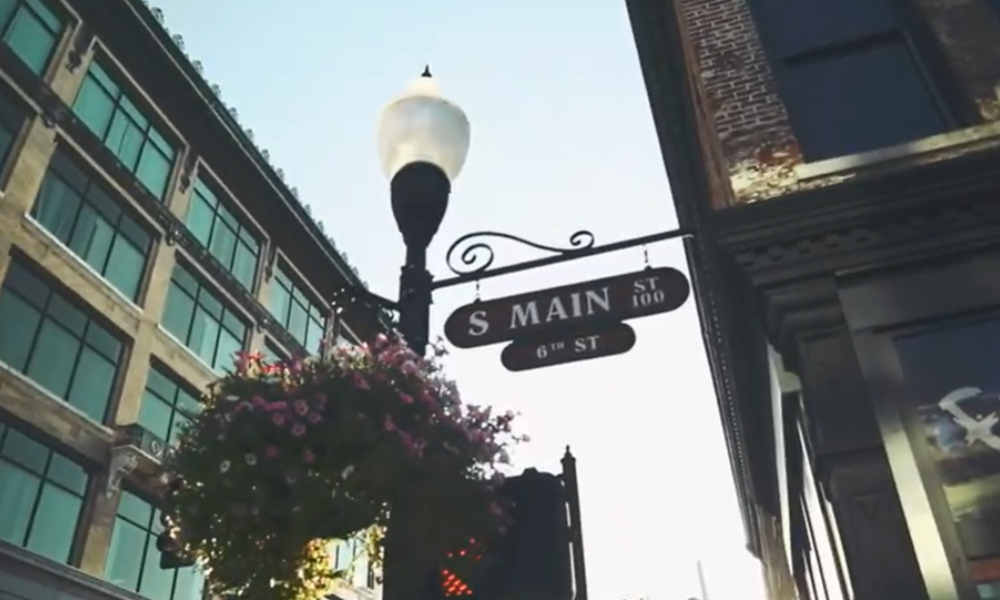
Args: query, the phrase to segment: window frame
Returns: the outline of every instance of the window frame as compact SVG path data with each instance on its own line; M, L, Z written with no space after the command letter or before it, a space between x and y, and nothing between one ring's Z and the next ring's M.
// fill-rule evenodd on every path
M142 189L158 201L166 205L177 184L179 164L186 146L175 129L167 123L157 108L153 106L139 87L105 48L96 49L70 107L70 111L83 127L97 138L100 144L133 179L140 184ZM91 80L111 100L111 110L102 132L96 131L76 109ZM119 115L124 115L128 122L141 132L142 142L136 154L134 167L127 165L117 150L107 143ZM139 175L145 154L150 147L169 162L162 190L159 194L148 187ZM158 137L173 152L172 156L167 156L156 139ZM140 128L136 115L146 121L145 126ZM95 67L104 77L93 75ZM123 105L123 99L130 105L131 109ZM108 89L108 85L114 86L115 90Z
M6 184L15 162L10 159L17 155L22 144L21 138L29 120L28 118L32 111L27 105L10 90L0 88L0 130L7 131L10 135L10 141L7 147L0 150L0 181Z
M802 123L801 108L789 99L790 71L795 67L811 66L825 63L832 59L852 56L895 41L901 43L908 54L932 104L936 107L946 127L941 133L982 122L982 117L972 101L965 97L962 84L950 67L946 56L936 36L913 2L894 0L884 0L888 11L895 21L892 25L874 32L846 37L834 42L827 42L804 50L780 51L779 23L767 18L766 0L747 0L766 57L777 84L780 98L788 116L793 133L798 137L796 123ZM869 148L843 155L809 157L803 148L804 163L809 164L882 149L887 146Z
M318 355L322 350L322 341L330 315L328 309L324 309L322 302L315 301L318 295L312 287L307 284L302 284L305 280L290 261L281 257L276 257L269 282L268 299L267 305L268 311L282 329L305 349L308 355ZM292 308L296 301L296 292L309 304L302 308L306 308L306 330L305 339L299 339L291 328ZM309 335L311 331L310 325L311 309L316 309L320 314L318 346L315 350L308 346ZM279 288L288 294L288 306L285 311L286 315L280 315L276 312L277 308L274 295ZM282 285L282 277L290 283L288 287Z
M24 534L24 540L30 540L31 532L39 510L45 485L50 484L65 492L78 497L80 501L79 510L69 545L66 561L60 564L78 566L82 555L85 529L89 526L89 514L91 493L97 483L94 466L66 451L52 440L47 440L29 425L22 425L0 415L0 453L4 450L10 431L14 431L40 446L44 447L48 452L42 474L4 455L0 454L0 464L6 463L27 472L38 480L39 485L32 503L30 524ZM76 466L83 472L86 478L82 486L82 493L70 489L64 484L50 478L50 471L55 455ZM4 541L36 556L40 556L48 560L56 560L29 549L26 542L18 543Z
M73 30L76 23L74 18L57 2L46 0L13 0L16 5L11 12L9 21L0 25L0 40L7 49L20 60L24 67L40 78L45 78L55 62L56 57L60 51L67 33ZM53 38L51 47L46 58L38 71L35 71L10 43L6 38L10 34L13 24L18 20L21 11L26 11L32 14L35 19L43 24L43 28L52 33ZM60 27L54 31L46 26L46 19L38 15L38 9L32 6L34 4L39 5L50 13L59 23Z
M164 363L153 358L148 367L147 379L144 385L139 413L136 419L136 423L164 440L168 448L172 448L172 439L178 427L178 414L189 422L197 417L197 413L189 412L181 407L180 393L186 394L196 403L201 394L197 392L193 386ZM156 400L168 406L170 413L170 421L167 427L167 434L164 438L157 432L150 429L142 419L143 407L147 401L147 393L155 396ZM162 378L174 387L172 398L164 398L150 383L150 377L154 374Z
M58 146L46 170L42 183L28 216L35 223L64 246L75 257L117 293L136 306L143 304L148 290L148 280L158 241L159 235L148 219L135 209L131 202L113 192L100 174L90 168L82 166L81 161L72 149L65 146ZM120 237L136 247L130 236L122 230L121 224L126 219L148 236L147 246L142 253L143 263L136 282L136 287L133 297L118 287L105 273L111 268L113 252ZM77 213L73 216L69 239L64 240L44 223L38 214L41 207L42 196L50 176L55 176L78 196ZM75 250L71 244L77 234L84 204L90 207L114 232L104 260L104 267L99 269ZM112 202L119 211L116 221L112 224L99 208L95 206L89 195L94 191ZM71 180L73 176L79 176L84 182L83 190L75 186ZM64 169L77 171L73 175L60 171Z
M159 326L178 341L187 350L196 357L214 373L223 373L218 366L211 364L219 361L219 342L222 330L232 334L223 324L226 316L231 314L244 328L239 351L245 352L250 344L255 321L247 316L247 312L226 294L214 280L197 267L192 260L177 258L169 282L163 312L161 316ZM222 306L222 315L216 323L219 327L220 333L216 337L213 362L209 362L188 344L195 322L195 317L199 308L206 313L210 312L199 301L206 292L213 301ZM188 317L187 331L183 338L179 336L168 327L165 321L170 310L170 299L175 285L190 300L194 309ZM179 269L194 281L198 288L194 296L180 284L176 282L175 275Z
M213 176L200 174L191 183L191 196L183 219L184 225L213 258L251 295L256 296L259 286L267 236L240 205L229 194L222 191L222 187ZM241 281L235 270L240 248L249 249L246 237L257 245L249 284ZM202 201L212 213L211 220L208 226L207 239L202 241L190 222L195 201ZM232 233L235 240L232 255L227 262L214 251L215 234L219 226L226 228ZM234 232L223 212L236 224L237 228Z
M38 321L35 325L31 342L23 358L24 367L12 365L0 359L0 363L22 375L42 392L66 404L85 418L105 426L115 417L120 400L120 392L130 353L131 339L109 322L91 306L27 257L15 251L4 279L0 283L0 296L11 293L22 302L27 304L38 313ZM102 419L94 419L85 410L37 380L27 372L32 363L42 329L47 322L51 322L73 337L78 344L66 385L66 396L72 395L85 348L110 362L110 358L88 340L92 327L97 327L106 338L118 343L118 357L113 363L114 372L110 382L107 402ZM37 282L45 287L44 307L39 307L22 293L8 288L11 270L20 268ZM54 297L85 317L84 333L80 334L73 331L64 323L48 314Z

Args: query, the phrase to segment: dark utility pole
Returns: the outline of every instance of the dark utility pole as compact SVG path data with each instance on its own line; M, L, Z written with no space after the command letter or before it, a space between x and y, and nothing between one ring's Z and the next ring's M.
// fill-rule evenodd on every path
M571 453L568 445L561 461L563 469L563 483L565 487L570 518L570 537L572 552L575 595L573 600L588 600L588 595L582 534L581 515L577 475L575 458Z

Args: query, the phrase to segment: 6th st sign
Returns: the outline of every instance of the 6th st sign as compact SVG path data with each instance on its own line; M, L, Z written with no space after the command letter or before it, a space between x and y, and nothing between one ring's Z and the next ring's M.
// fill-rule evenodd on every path
M690 286L686 277L676 269L665 267L642 271L486 301L481 301L460 307L449 316L444 327L446 337L455 347L472 348L523 338L548 331L569 331L575 326L582 326L611 321L618 322L674 310L683 305L690 293Z
M622 354L632 349L636 341L635 331L628 325L623 323L615 323L592 328L582 328L571 333L556 334L515 341L503 349L500 361L507 370L515 372Z

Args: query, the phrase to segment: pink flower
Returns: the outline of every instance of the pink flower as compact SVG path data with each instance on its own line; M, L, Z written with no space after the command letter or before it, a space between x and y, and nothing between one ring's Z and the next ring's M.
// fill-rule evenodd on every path
M293 436L300 437L306 433L306 426L300 423L296 423L291 427L291 432Z
M413 404L414 400L413 397L408 394L400 392L402 393L399 394L399 398L405 405Z
M287 402L283 401L277 401L270 404L269 410L273 410L277 411L282 410L287 410L288 406Z
M251 400L252 404L257 407L264 407L268 405L267 401L263 398L259 396L254 396Z
M267 458L274 458L278 457L280 453L279 449L275 446L270 444L265 446L265 450L264 453Z
M378 333L375 338L375 343L376 347L380 347L389 343L388 337L383 333Z
M369 390L370 386L368 382L359 374L355 373L353 377L353 384L355 388L362 390Z
M491 514L495 516L503 516L504 512L501 506L495 502L491 502L489 508Z
M285 422L285 416L279 413L275 413L271 415L271 420L274 425L282 426Z
M416 373L418 369L417 365L411 360L404 361L400 367L400 370L406 375L412 375Z
M316 424L320 422L321 418L322 418L320 414L316 412L310 412L307 417L307 421L312 424Z
M293 405L294 409L294 412L300 416L306 415L309 411L309 407L305 400L300 399L295 401Z
M393 431L397 429L390 415L386 415L383 424L385 431Z
M318 393L315 398L316 402L316 403L319 407L323 407L327 402L327 398L325 394L321 393Z
M307 464L312 464L315 460L315 455L311 451L307 449L303 453L302 457L303 461Z

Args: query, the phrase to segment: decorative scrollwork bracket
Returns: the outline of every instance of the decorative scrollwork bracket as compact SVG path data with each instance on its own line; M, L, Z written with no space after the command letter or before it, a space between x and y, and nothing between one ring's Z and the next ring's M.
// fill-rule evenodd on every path
M474 232L458 238L449 248L446 255L447 267L457 276L469 276L485 272L494 264L495 253L491 245L486 241L478 241L491 238L507 240L545 252L557 255L570 256L593 248L595 244L595 236L590 231L580 230L569 236L569 247L556 247L533 242L514 235L491 231ZM462 264L457 264L457 258Z
M108 471L105 493L106 497L112 497L121 491L121 482L138 466L138 462L140 450L132 445L112 447L110 451L111 456Z

